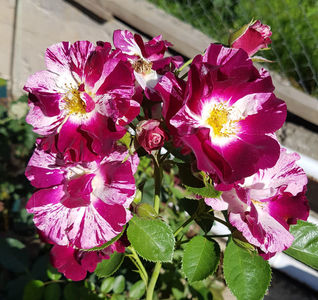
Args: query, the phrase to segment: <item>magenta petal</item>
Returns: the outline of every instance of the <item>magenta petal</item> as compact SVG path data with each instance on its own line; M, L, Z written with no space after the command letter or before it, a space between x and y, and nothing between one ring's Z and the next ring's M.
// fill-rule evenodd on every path
M271 43L271 39L269 38L272 34L268 25L264 25L258 20L253 23L254 24L249 24L244 32L232 43L231 47L236 48L241 48L247 52L249 56L251 56L255 54L259 49L265 48Z
M38 207L54 205L60 202L61 199L64 195L63 188L64 187L60 185L52 188L42 189L35 192L29 200L26 206L27 209L29 213L33 213Z
M70 247L55 245L51 250L50 255L51 263L58 271L62 273L68 278L74 281L78 281L83 280L86 276L87 272L86 271L75 258L77 249Z
M74 75L76 74L79 81L80 83L83 79L84 73L84 68L89 56L95 49L95 47L91 42L87 41L78 41L71 45L70 50L70 69L73 73Z
M130 31L126 30L115 30L113 34L113 42L115 47L121 50L121 51L130 55L141 55L141 52L134 38L134 36Z
M268 211L271 216L277 220L284 226L288 228L290 224L296 224L298 219L307 220L309 213L309 208L308 201L305 195L306 188L305 190L296 195L292 196L285 194L278 196L272 201L268 203Z
M105 62L101 78L96 83L95 87L96 95L111 93L120 95L120 97L131 97L134 93L134 76L131 68L129 63L125 62L115 59L110 59Z
M46 49L45 57L46 65L48 70L54 73L59 74L66 73L64 72L70 73L69 67L70 63L70 50L71 44L68 42L62 42L53 45Z
M73 208L83 206L88 206L90 203L90 193L92 192L92 188L91 183L95 175L93 174L85 174L77 178L69 180L66 187L67 191L67 193L61 202L63 205L69 208Z
M61 184L63 180L64 176L64 170L56 168L56 157L52 154L41 151L36 149L35 150L29 162L25 172L26 177L30 180L32 185L37 188L43 188Z
M82 252L82 256L81 263L82 267L89 272L94 272L96 268L98 263L104 259L98 254L102 251L91 251L87 252Z
M242 132L247 132L250 134L255 134L270 133L275 131L282 127L282 126L285 121L287 113L287 110L285 102L277 98L273 95L263 106L261 111L256 114L247 117L246 119L239 122Z
M256 209L252 208L251 215L247 215L245 221L243 215L235 214L230 213L229 218L231 224L240 230L245 238L252 244L260 248L263 252L267 253L268 252L272 253L281 252L285 250L290 247L294 239L292 235L277 221L269 215L260 209Z
M103 245L121 232L123 225L126 224L126 209L120 205L108 205L96 198L89 207L85 208L83 207L69 210L67 227L64 228L68 239L72 245L81 249L89 249L94 247Z
M63 153L72 158L73 160L78 161L82 160L87 161L94 160L96 156L91 150L91 138L80 130L81 129L80 125L70 118L62 125L59 131L57 146L59 151Z
M222 147L215 145L212 146L219 151L229 164L233 170L237 171L229 176L224 176L223 180L228 183L231 183L245 177L247 177L257 172L257 170L273 167L277 160L278 160L280 148L279 143L272 137L264 135L250 135L240 134L238 139L227 145ZM236 158L240 157L240 159Z
M53 115L52 117L46 116L43 112L43 111L39 105L39 102L29 102L29 105L30 109L28 114L26 117L26 122L32 125L33 127L33 131L38 134L47 136L56 133L56 130L64 118L63 115L57 114L59 115ZM35 97L34 96L30 94L30 99Z
M206 198L204 199L206 204L212 207L212 209L218 211L227 210L228 208L228 203L227 203L220 198Z
M118 140L123 137L127 130L123 129L118 131L115 129L111 119L98 113L96 113L91 119L81 126L81 130L85 131L93 139L92 144L92 148L95 153L102 154L102 153L106 154L110 152L113 147L114 141Z
M34 95L33 97L30 97L30 101L35 102L41 109L45 115L51 117L56 115L60 113L59 105L59 101L61 100L63 96L60 92L58 88L56 87L56 83L57 75L52 73L48 71L40 71L30 76L24 87L24 90Z

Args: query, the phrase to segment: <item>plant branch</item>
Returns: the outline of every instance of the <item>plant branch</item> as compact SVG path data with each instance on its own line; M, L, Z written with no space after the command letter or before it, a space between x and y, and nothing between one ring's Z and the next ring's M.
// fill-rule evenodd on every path
M139 257L137 253L133 247L131 246L128 247L132 254L127 256L131 259L138 269L140 273L142 279L145 283L146 287L148 284L148 274Z
M193 59L194 58L191 59L186 62L178 69L177 70L178 74L179 73L186 67L192 63Z
M152 300L153 298L153 294L156 283L159 276L160 271L162 264L161 262L157 262L156 264L152 275L150 281L147 291L146 300Z
M179 227L174 233L175 238L186 226L194 220L194 216L192 216L188 219L180 226Z

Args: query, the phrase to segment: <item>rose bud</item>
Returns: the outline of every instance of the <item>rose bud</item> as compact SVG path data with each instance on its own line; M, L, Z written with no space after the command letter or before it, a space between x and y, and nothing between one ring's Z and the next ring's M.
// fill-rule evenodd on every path
M152 119L148 120L147 120L139 122L136 129L137 139L138 142L150 155L153 150L157 150L161 148L167 138L167 136L165 132L160 128L160 121Z
M267 48L271 41L270 37L272 33L269 26L263 24L258 20L249 23L245 25L237 31L230 35L229 40L230 47L238 49L240 48L246 51L250 57L254 55L259 49Z

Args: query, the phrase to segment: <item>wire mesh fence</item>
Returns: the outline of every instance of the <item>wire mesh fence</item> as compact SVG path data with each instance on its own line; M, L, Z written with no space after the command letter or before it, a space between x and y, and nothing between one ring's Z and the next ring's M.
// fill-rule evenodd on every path
M272 37L271 51L263 51L262 56L275 62L266 67L277 71L289 79L292 85L305 91L313 96L318 97L318 0L148 0L167 12L192 25L219 42L226 44L229 34L243 25L248 23L252 18L259 19L264 23L270 25L273 33Z

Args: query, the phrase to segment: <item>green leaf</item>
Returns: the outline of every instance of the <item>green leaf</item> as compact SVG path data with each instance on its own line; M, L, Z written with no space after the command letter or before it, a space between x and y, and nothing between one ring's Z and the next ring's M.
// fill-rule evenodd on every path
M57 283L50 283L45 287L44 294L44 300L59 300L61 296L61 288L59 284Z
M106 277L110 276L115 272L116 272L122 263L124 259L124 253L122 253L114 252L110 257L109 259L105 259L103 260L99 263L98 264L96 268L95 273L98 277Z
M1 238L0 241L0 264L4 266L7 269L13 272L20 273L21 273L25 272L28 268L28 257L27 253L25 249L25 245L19 241L15 239L11 238L7 238L5 239Z
M22 275L18 277L7 282L6 286L7 294L7 300L12 300L23 299L23 297L24 289L27 283L33 279L29 276L31 275Z
M204 187L204 182L193 175L193 171L190 163L177 163L177 164L179 171L179 175L182 182L185 186L189 186L193 187L200 188Z
M217 198L221 196L222 192L215 190L215 189L212 185L208 185L204 187L199 188L197 187L193 187L185 185L186 189L191 192L197 195L199 195L205 198Z
M318 270L318 226L314 224L307 222L299 220L297 224L290 227L290 232L295 238L293 243L291 247L284 252L302 262Z
M64 299L67 300L76 300L81 299L81 294L80 287L77 283L71 282L66 285L63 291Z
M107 278L106 278L102 281L100 289L103 294L107 294L108 293L113 289L113 285L115 278L113 277L109 277Z
M129 297L133 299L140 299L144 294L146 290L146 288L145 284L143 280L139 280L141 281L138 281L132 285L129 291Z
M153 219L155 220L140 218L135 216L129 221L129 226L127 232L128 238L132 245L140 256L147 260L155 262L170 262L172 259L175 241L173 233L170 227L165 223L157 219Z
M121 233L120 233L112 239L106 243L100 246L88 249L80 249L83 251L95 251L102 250L113 244L115 242L122 236L126 228L126 225L124 225L122 230Z
M119 294L123 293L123 292L125 289L125 279L123 275L119 275L121 276L117 276L114 281L113 285L113 289L114 293Z
M193 283L192 282L190 289L192 293L192 296L196 296L200 299L205 300L213 300L213 295L210 290L206 287L203 281L198 281Z
M32 277L43 281L47 281L48 278L47 273L46 266L47 266L49 262L49 258L48 254L44 254L46 255L39 256L36 260L32 265L31 271Z
M269 264L260 256L255 252L252 253L236 244L232 239L230 239L224 254L224 261L223 266L225 279L228 286L232 292L237 298L239 300L254 300L263 299L266 291L270 283L271 277L271 270Z
M56 268L55 268L50 264L49 263L46 273L47 271L47 277L48 275L49 279L54 280L59 280L61 278L62 274L58 272Z
M202 236L195 236L190 242L186 244L182 262L182 267L185 274L187 278L190 283L197 281L203 280L208 276L214 273L219 263L220 257L220 250L219 246L215 241L211 241L206 238Z
M113 294L110 300L127 300L127 299L124 295L114 294Z
M42 281L38 280L30 280L26 285L24 289L23 300L40 300L42 297L44 289L44 284Z

